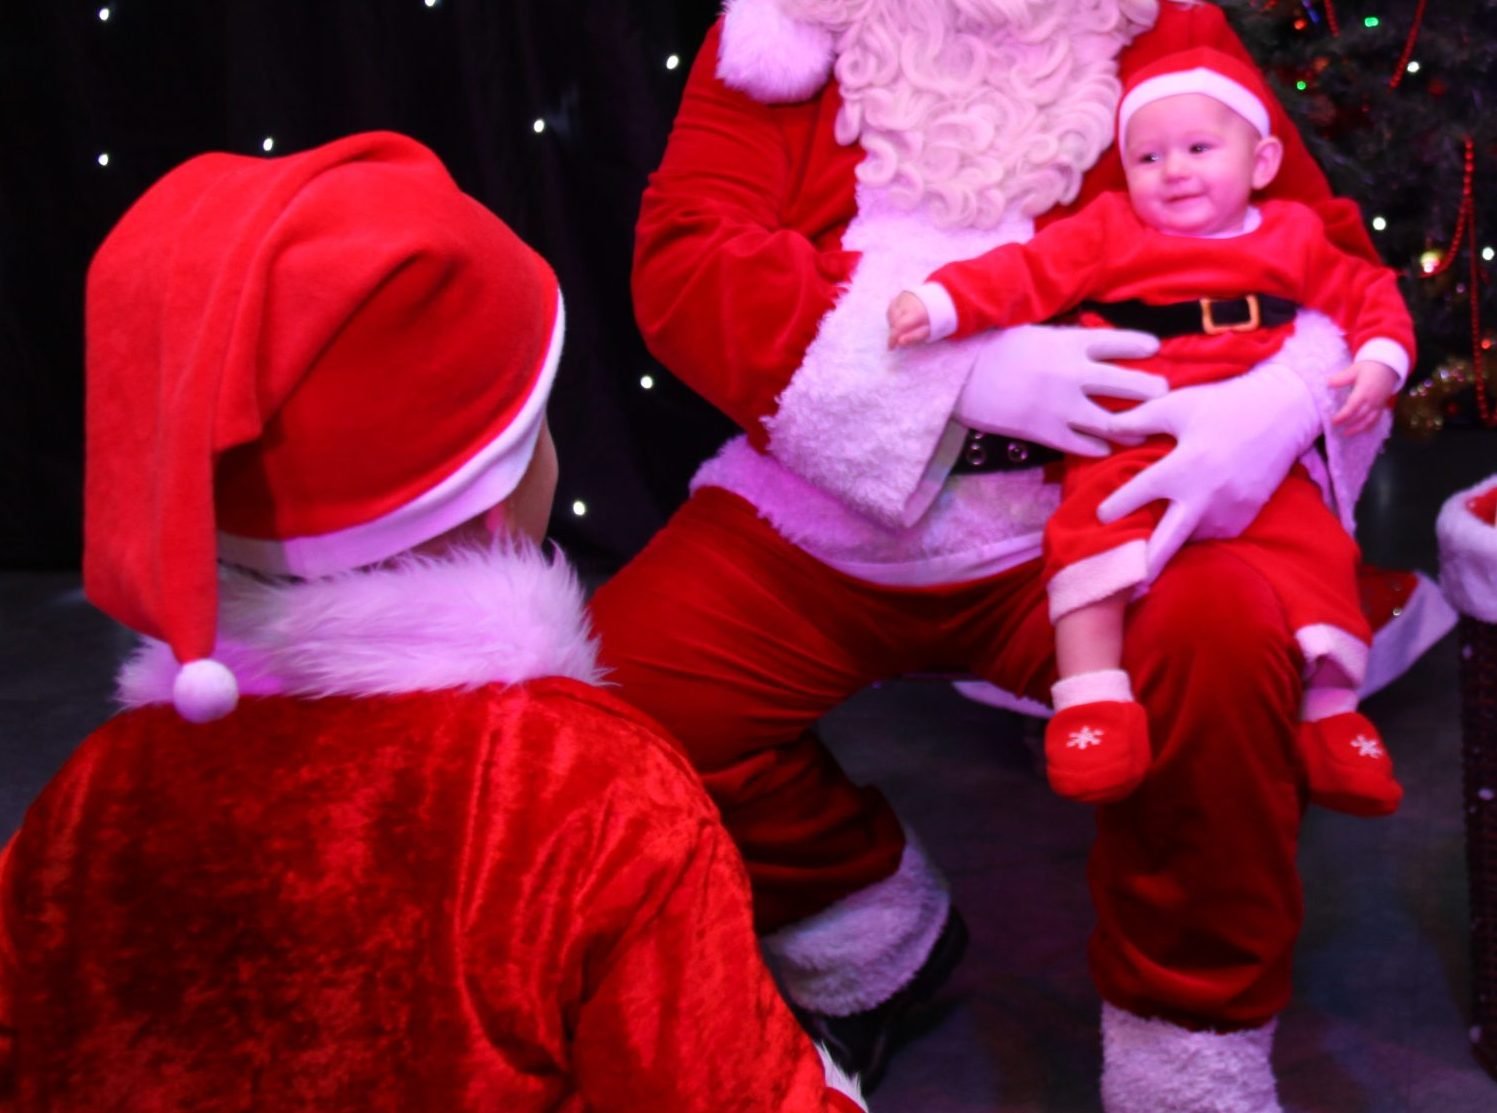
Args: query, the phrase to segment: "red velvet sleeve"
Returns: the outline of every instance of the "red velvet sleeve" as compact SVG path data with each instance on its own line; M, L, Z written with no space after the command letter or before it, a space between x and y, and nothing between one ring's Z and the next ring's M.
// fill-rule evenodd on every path
M16 1019L14 1015L15 995L14 981L19 971L19 957L15 955L8 928L9 884L7 877L7 866L10 859L11 843L7 843L0 851L0 1113L14 1109L16 1098L16 1083L14 1061L15 1029Z
M758 438L761 419L775 410L775 400L792 377L855 259L855 254L817 247L805 232L788 225L783 216L805 170L790 149L783 122L787 115L802 118L814 112L813 106L771 107L727 87L715 74L721 21L708 35L692 69L663 159L644 192L636 233L632 291L637 319L647 344L660 363Z
M1283 139L1285 150L1283 165L1272 184L1255 196L1260 200L1283 199L1299 201L1311 207L1320 217L1332 242L1344 250L1371 261L1378 258L1355 202L1334 196L1322 172L1280 103L1272 98L1269 105L1274 133ZM1125 83L1132 73L1166 55L1195 47L1210 46L1256 65L1219 7L1205 3L1186 5L1170 0L1163 0L1155 27L1137 38L1120 57L1120 77ZM1070 205L1047 214L1045 221L1073 212L1103 191L1126 188L1122 165L1115 145L1109 148L1084 180L1081 195Z
M650 839L629 849L630 867L616 871L618 888L631 907L630 922L595 968L574 1040L576 1077L588 1107L601 1113L634 1113L646 1109L707 1113L741 1102L744 1109L849 1112L858 1108L847 1096L828 1087L820 1057L783 1002L759 956L751 924L747 881L739 856L719 824L705 816L695 827L656 831ZM637 889L641 869L649 876Z
M1126 204L1118 194L1105 194L1072 218L1047 225L1027 242L1002 245L976 258L944 265L929 278L949 292L957 312L957 328L952 338L962 338L986 329L1044 322L1071 308L1095 292L1096 276L1107 257L1108 223L1113 207Z
M1305 304L1330 316L1346 333L1349 346L1354 356L1362 344L1377 337L1396 341L1408 355L1411 366L1416 354L1416 340L1412 318L1399 290L1396 274L1390 269L1337 249L1315 228L1308 232L1310 246L1305 266ZM1303 215L1307 223L1314 224L1313 216Z

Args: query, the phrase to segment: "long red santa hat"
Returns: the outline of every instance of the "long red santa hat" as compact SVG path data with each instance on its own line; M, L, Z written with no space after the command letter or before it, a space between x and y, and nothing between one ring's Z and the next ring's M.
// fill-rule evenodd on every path
M129 210L100 247L88 274L86 314L87 409L84 582L89 599L115 619L170 646L180 664L173 701L184 718L203 722L229 713L238 697L236 679L213 657L219 558L268 574L316 577L378 562L453 528L494 506L515 488L532 458L559 352L564 314L551 269L498 218L459 189L431 150L401 135L369 132L274 160L218 153L194 158L166 175Z

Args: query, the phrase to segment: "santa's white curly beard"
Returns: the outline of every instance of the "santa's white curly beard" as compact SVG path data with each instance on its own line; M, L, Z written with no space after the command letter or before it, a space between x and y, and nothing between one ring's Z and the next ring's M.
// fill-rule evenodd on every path
M861 182L883 188L898 207L923 207L940 225L987 229L1015 216L1035 216L1076 196L1082 176L1112 140L1120 86L1116 74L1117 52L1157 18L1158 0L780 0L789 15L829 28L837 38L835 73L844 101L835 129L839 143L860 143L868 154L857 170Z

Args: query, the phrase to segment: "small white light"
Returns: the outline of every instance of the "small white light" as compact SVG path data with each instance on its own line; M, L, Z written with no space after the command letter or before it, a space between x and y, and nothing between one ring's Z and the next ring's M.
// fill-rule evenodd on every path
M430 9L435 7L438 1L439 0L424 0L425 6Z
M680 61L679 56L675 54L670 54L666 60L665 65L668 70L674 70L679 67Z
M112 12L108 6L98 9L98 19L102 22L107 22L110 18Z
M1411 74L1419 73L1420 69L1420 63L1416 60L1411 60L1406 67L1406 71Z
M1490 262L1497 258L1497 251L1491 246L1485 246L1481 252L1481 256L1484 261Z
M106 152L98 154L97 159L98 165L102 167L108 167L110 160L110 155Z
M544 119L537 118L532 125L534 133L539 134L544 132L546 126Z
M574 500L571 505L571 509L574 516L581 517L587 513L587 506L585 502L580 500Z
M262 151L268 153L273 150L275 143L274 138L267 136L261 143Z
M646 374L640 377L639 383L642 389L649 390L653 388L655 384L653 376Z
M1377 216L1372 219L1371 223L1374 230L1380 231L1385 230L1387 226L1387 222L1385 218L1381 216Z

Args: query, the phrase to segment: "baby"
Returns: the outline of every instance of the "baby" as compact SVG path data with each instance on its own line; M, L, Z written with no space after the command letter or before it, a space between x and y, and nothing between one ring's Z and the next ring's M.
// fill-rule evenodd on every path
M1356 357L1330 384L1351 389L1333 420L1347 434L1368 430L1407 374L1413 354L1413 327L1391 271L1334 247L1314 213L1296 202L1251 200L1278 172L1283 146L1271 131L1267 91L1252 68L1218 51L1195 49L1163 60L1135 75L1119 104L1118 135L1128 192L1103 195L1074 217L1043 228L1032 240L942 267L921 286L899 294L888 309L889 343L894 348L1043 320L1079 308L1083 324L1143 329L1161 338L1161 352L1143 365L1179 387L1230 377L1272 358L1290 333L1299 305L1323 312L1345 330ZM1169 438L1156 438L1100 459L1068 459L1061 505L1045 530L1045 570L1060 678L1051 691L1056 712L1046 731L1047 770L1057 792L1089 803L1119 799L1137 787L1151 760L1147 723L1121 665L1126 604L1146 583L1145 544L1160 516L1158 504L1104 526L1095 513L1101 500L1169 450ZM1306 664L1299 743L1312 801L1353 814L1378 815L1394 811L1402 794L1376 728L1355 709L1370 636L1355 587L1356 547L1327 509L1313 480L1297 467L1234 545L1270 581Z

